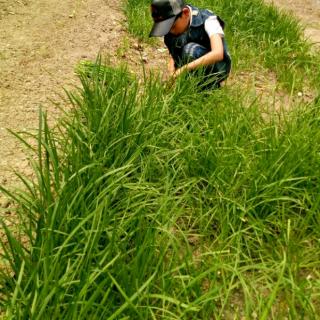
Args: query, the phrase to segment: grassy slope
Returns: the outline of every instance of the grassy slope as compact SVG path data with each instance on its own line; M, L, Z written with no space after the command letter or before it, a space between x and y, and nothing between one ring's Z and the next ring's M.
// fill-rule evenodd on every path
M6 309L8 318L49 319L222 319L244 316L248 319L315 318L319 311L319 217L320 201L318 188L320 175L319 142L320 100L298 107L280 117L261 117L261 103L237 85L206 95L197 92L196 83L180 79L174 87L163 86L155 77L145 80L143 86L124 69L94 68L81 73L82 89L68 95L74 106L74 111L64 117L60 132L47 127L44 114L41 118L36 153L40 161L33 164L38 178L33 182L25 181L27 192L11 194L19 204L23 232L30 242L26 248L6 228L9 244L4 246L11 271L3 274L1 288L1 306ZM243 10L249 4L217 1L216 5L229 11L229 35L236 68L243 68L243 57L256 57L255 47L261 42L266 52L276 53L278 49L249 18L256 17L255 8ZM298 51L302 58L291 62L291 75L283 79L285 86L292 87L302 70L309 70L311 54ZM278 58L271 68L280 75L286 64ZM269 23L267 9L258 15L261 26ZM237 27L242 10L248 15L247 24ZM251 45L253 30L259 41ZM254 68L250 58L244 67ZM266 55L259 56L267 68ZM291 37L283 42L291 47ZM284 39L282 31L274 31Z

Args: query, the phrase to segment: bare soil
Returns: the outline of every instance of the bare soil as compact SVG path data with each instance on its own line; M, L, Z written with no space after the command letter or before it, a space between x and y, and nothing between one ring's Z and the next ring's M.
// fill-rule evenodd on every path
M142 70L141 62L151 68L157 65L162 65L166 54L161 50L152 50L139 44L126 33L126 20L122 12L122 0L66 0L62 1L42 0L0 0L0 185L7 187L18 185L18 180L13 171L22 172L27 175L31 174L30 164L23 150L23 146L7 129L17 132L28 132L38 127L39 106L48 111L49 120L52 124L59 116L60 111L57 104L62 101L61 96L65 96L64 88L71 89L78 84L74 71L75 66L79 61L84 59L95 60L99 52L113 63L126 62L136 71ZM0 191L0 208L5 208L9 206L8 202Z
M7 129L17 132L29 131L37 128L39 105L47 110L50 122L54 123L60 112L57 106L64 94L63 88L72 88L78 84L74 71L74 67L80 60L87 59L94 60L100 52L114 63L125 60L137 73L141 68L141 62L149 68L164 67L166 55L160 43L158 50L139 44L126 33L126 20L122 12L122 0L66 0L62 1L42 0L0 0L0 185L7 187L17 186L18 180L12 171L22 172L27 175L31 175L30 165L21 144ZM306 36L316 42L320 43L320 0L273 0L274 4L285 10L290 11L297 16L306 27ZM0 192L0 212L9 213L10 202Z

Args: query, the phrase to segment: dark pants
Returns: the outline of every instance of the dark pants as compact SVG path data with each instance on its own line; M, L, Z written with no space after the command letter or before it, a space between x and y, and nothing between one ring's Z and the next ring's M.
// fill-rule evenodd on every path
M224 60L216 63L212 65L206 66L200 70L196 70L190 74L199 74L204 77L200 82L201 88L206 89L212 89L219 88L221 82L227 78L230 72L231 66L231 60L228 55ZM182 50L182 56L181 63L177 66L180 67L185 64L192 61L197 59L209 52L210 50L196 43L191 42L185 45Z

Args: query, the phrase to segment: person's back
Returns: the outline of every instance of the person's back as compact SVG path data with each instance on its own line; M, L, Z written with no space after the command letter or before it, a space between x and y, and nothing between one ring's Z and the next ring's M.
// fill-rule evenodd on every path
M224 23L220 18L210 11L205 9L199 9L191 5L185 5L183 0L153 0L151 6L152 16L154 21L154 25L149 36L164 36L164 41L170 53L169 70L173 77L177 77L183 71L192 71L202 68L206 77L207 82L209 78L210 88L220 87L220 83L228 77L231 67L231 59L224 36Z

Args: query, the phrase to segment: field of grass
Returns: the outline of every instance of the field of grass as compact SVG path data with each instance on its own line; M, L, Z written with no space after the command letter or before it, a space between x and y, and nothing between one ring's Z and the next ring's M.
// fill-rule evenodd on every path
M96 64L77 68L82 85L77 91L67 93L73 107L55 128L48 128L45 114L40 112L36 149L29 147L34 159L33 165L36 179L30 181L21 176L25 186L23 191L7 192L16 202L21 224L22 241L3 224L7 237L3 243L4 259L7 267L1 269L0 288L0 307L7 319L282 319L316 319L320 311L320 128L320 98L307 103L296 103L292 110L279 114L272 112L266 117L260 110L273 108L246 92L240 85L226 86L220 90L204 94L197 89L197 80L180 78L173 86L163 85L156 75L147 76L142 83L124 67L105 67L99 59ZM313 63L320 57L311 54L295 22L256 2L239 1L212 1L219 10L225 10L229 20L229 36L235 71L244 68L254 69L260 61L266 69L276 73L289 94L299 86L308 85L314 90L319 90L317 82L319 75ZM125 12L141 15L147 6L144 2L129 0ZM148 26L132 27L129 16L129 29L144 39L144 33ZM284 26L272 30L270 16ZM304 71L308 81L297 81ZM212 5L210 0L196 3ZM287 72L285 77L280 76L285 68ZM272 64L268 54L275 56Z

